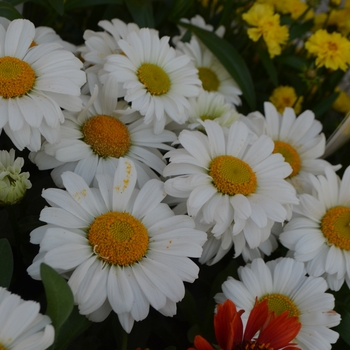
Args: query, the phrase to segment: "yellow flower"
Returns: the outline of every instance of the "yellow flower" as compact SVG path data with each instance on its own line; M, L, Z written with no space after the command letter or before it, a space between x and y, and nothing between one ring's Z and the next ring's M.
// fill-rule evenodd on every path
M350 97L346 92L342 90L339 87L334 90L340 93L339 94L337 98L334 102L332 106L332 108L338 112L346 114L346 113L350 112Z
M280 16L274 13L273 5L256 3L252 6L250 10L242 15L242 18L249 24L254 27L248 29L247 33L250 39L257 42L262 36L266 44L269 54L271 58L277 55L281 55L281 46L287 42L289 35L287 26L280 26Z
M278 111L278 112L282 114L286 106L287 107L293 107L295 112L295 114L299 114L301 110L301 106L303 99L303 97L298 97L293 87L289 86L280 86L276 88L275 88L269 98L270 102L271 101Z
M309 51L308 52L316 57L316 66L320 67L324 66L334 70L341 69L345 71L350 63L350 42L344 37L340 34L335 32L330 34L325 30L321 29L311 36L305 44L305 48Z
M315 32L319 29L325 29L329 32L339 32L346 37L350 32L350 8L343 8L345 9L333 10L328 14L324 13L320 13L314 16L314 26L312 30Z
M284 0L283 3L285 8L285 12L282 13L286 13L290 14L292 19L295 20L297 19L307 11L304 17L303 18L304 20L308 20L312 18L314 15L314 11L310 9L307 12L308 6L308 5L300 0Z

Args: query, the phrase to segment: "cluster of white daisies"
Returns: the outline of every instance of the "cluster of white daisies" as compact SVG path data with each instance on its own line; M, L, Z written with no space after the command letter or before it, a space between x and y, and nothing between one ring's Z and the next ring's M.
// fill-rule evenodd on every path
M40 251L27 271L33 278L40 279L40 263L46 263L67 279L81 314L96 322L103 321L113 309L124 329L130 333L134 323L147 317L150 306L167 316L176 314L176 305L184 296L184 282L195 282L200 268L191 258L199 258L199 263L215 264L234 248L234 257L242 256L248 265L239 269L241 282L229 277L222 287L223 293L216 297L218 302L230 297L248 315L256 300L268 299L269 307L278 314L288 309L303 325L295 341L302 349L325 350L337 341L338 334L330 329L340 323L340 317L334 310L334 297L325 290L339 290L345 281L350 287L350 170L346 169L342 182L334 172L340 168L321 159L325 149L325 139L321 124L310 110L298 116L288 107L281 116L271 103L265 102L263 115L256 111L247 116L239 115L235 106L240 104L241 91L230 75L210 51L193 34L190 42L181 42L181 37L160 37L157 31L117 20L99 22L102 32L87 30L84 35L85 45L77 48L63 41L49 28L35 28L31 21L0 19L0 126L19 150L29 148L30 158L41 170L52 169L51 175L57 187L44 190L42 194L49 205L42 210L40 220L46 224L31 232L31 243L40 245ZM0 291L0 347L11 349L9 329L16 328L12 316L4 316L4 298L17 298ZM36 349L44 349L53 342L53 333L46 319L34 328L41 331ZM289 257L265 263L263 259L277 249L278 241L290 250ZM197 16L190 22L208 30L214 29ZM11 165L8 159L0 164L5 169ZM216 35L224 35L220 27ZM18 165L13 173L21 172Z

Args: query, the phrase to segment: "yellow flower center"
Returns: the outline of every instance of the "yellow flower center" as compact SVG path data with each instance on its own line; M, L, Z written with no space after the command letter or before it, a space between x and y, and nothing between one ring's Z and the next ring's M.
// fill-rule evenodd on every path
M264 343L260 344L255 341L245 341L243 342L233 346L233 350L273 350L275 349L271 347L269 343L267 344Z
M328 240L328 244L332 244L341 249L346 250L350 250L350 208L343 206L336 206L329 209L323 217L321 221L321 230L324 235Z
M6 99L15 97L19 97L26 94L33 88L35 81L36 77L34 71L29 64L15 57L6 56L1 58L0 59L0 96Z
M233 196L233 195L238 194L248 195L256 191L257 183L256 175L248 164L238 158L228 155L223 155L215 158L211 161L209 169L209 175L212 177L214 185L219 192Z
M300 313L300 312L297 307L293 302L291 299L284 295L276 293L272 294L269 294L262 297L261 297L259 301L262 302L263 300L267 300L269 310L274 311L278 317L280 315L287 310L289 312L288 316L291 317L299 317Z
M203 89L207 91L217 91L220 85L220 82L215 72L210 69L211 68L203 67L199 67L198 70L199 78L202 82Z
M126 126L119 120L113 117L105 115L97 115L87 120L82 127L83 141L92 147L93 151L98 155L102 157L113 157L118 158L123 156L128 152L131 145L130 134Z
M7 348L6 348L2 345L0 343L0 350L7 350Z
M208 119L211 120L215 119L216 118L211 116L205 115L203 115L199 118L204 121Z
M152 95L158 95L156 96L162 95L168 92L170 88L171 83L168 75L162 68L154 64L147 63L143 63L140 67L137 72L138 77L141 83L147 88L148 92Z
M298 174L301 168L301 160L299 155L295 148L293 147L289 144L285 142L281 141L274 141L275 146L274 149L273 153L280 153L285 159L285 161L289 163L293 170L291 174L290 173L289 178L293 177Z
M149 239L148 232L144 225L137 219L127 212L108 212L97 217L91 225L88 231L87 237L92 247L95 254L103 261L110 264L122 266L129 266L141 260L147 252Z

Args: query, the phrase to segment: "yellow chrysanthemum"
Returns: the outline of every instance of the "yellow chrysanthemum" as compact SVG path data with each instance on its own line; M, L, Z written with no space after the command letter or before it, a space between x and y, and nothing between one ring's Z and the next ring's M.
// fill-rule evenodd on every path
M296 114L299 114L301 110L301 105L303 100L302 96L298 98L294 88L290 86L280 86L276 88L275 88L272 93L269 99L273 104L276 108L278 112L282 114L285 108L288 107L293 107L294 110Z
M337 98L334 102L332 106L332 108L338 112L346 114L347 113L350 111L350 97L346 92L342 90L339 87L335 90L340 93L339 94Z
M281 55L281 45L285 44L289 37L288 29L287 26L280 26L280 17L278 14L274 14L273 6L268 4L263 4L257 3L252 6L250 10L242 15L242 18L249 24L254 27L248 29L247 33L250 39L257 42L262 36L266 44L269 54L271 58L277 55Z
M286 0L282 2L280 2L284 4L284 12L281 13L283 13L290 14L292 19L295 20L299 18L301 16L306 12L306 13L303 18L304 20L308 20L312 18L314 15L314 11L310 9L308 11L308 5L300 0Z
M325 66L326 67L334 70L341 69L345 71L348 67L350 63L350 42L344 37L340 34L335 32L330 34L325 30L321 29L311 36L305 44L305 48L309 51L308 52L316 57L316 65L319 67Z
M347 36L350 32L350 20L349 22L350 14L350 8L346 8L342 9L337 9L333 10L328 14L324 13L320 13L314 16L314 26L312 30L315 32L320 29L325 29L330 33L334 32L338 32L345 36Z

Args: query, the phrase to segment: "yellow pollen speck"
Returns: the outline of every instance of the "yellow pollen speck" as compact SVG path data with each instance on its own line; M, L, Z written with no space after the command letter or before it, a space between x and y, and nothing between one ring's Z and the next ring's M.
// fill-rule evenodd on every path
M141 260L146 254L148 248L149 238L147 229L140 221L130 214L126 212L111 212L98 216L90 226L88 230L87 237L94 253L103 261L110 264L122 266L129 266Z
M248 341L244 341L242 347L238 348L240 349L249 350L274 350L274 348L270 346L270 343L264 344L266 343L257 343L256 341L252 340Z
M241 194L248 195L256 191L257 183L256 175L248 164L238 158L228 155L218 156L211 161L209 169L209 175L212 177L214 185L219 192L230 195Z
M323 217L321 221L321 230L323 234L327 239L330 246L332 244L341 249L350 251L350 208L343 206L336 206L329 209Z
M37 46L39 45L33 40L29 47L30 48Z
M293 147L289 144L285 142L281 141L274 141L275 147L273 153L280 153L285 159L285 161L289 163L293 170L291 174L290 173L289 178L293 177L298 174L301 168L301 160L299 155L295 148Z
M167 73L160 67L154 64L148 63L143 63L140 67L137 72L138 77L141 83L146 87L148 91L151 95L155 95L157 96L165 94L169 91L171 85L169 77Z
M92 117L85 122L82 127L83 141L91 147L96 154L102 157L113 157L118 158L123 156L128 152L131 145L130 134L128 128L119 120L113 117L105 115L99 115Z
M268 294L260 298L259 301L260 302L267 299L268 303L269 310L274 311L278 317L280 315L285 311L289 311L288 317L299 317L300 313L300 312L297 307L292 300L288 297L284 295L276 293L273 294Z
M198 70L199 78L202 82L203 89L207 91L217 91L220 85L220 82L215 72L210 69L211 68L203 67L199 67Z
M27 63L15 57L6 56L1 58L0 59L0 96L6 99L10 98L19 97L26 94L33 88L36 78L35 73L31 66Z

